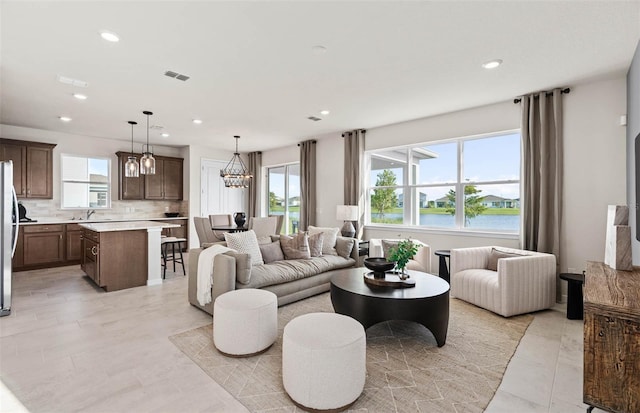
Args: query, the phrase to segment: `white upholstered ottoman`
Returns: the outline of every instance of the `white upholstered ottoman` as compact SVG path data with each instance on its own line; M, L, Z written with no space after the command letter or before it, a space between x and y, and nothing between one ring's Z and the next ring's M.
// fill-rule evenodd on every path
M231 356L250 356L266 350L274 343L277 337L277 299L276 295L268 291L257 289L241 289L228 292L221 295L214 301L213 322L213 338L215 346L221 353Z
M332 313L310 313L295 318L285 326L283 336L283 365L282 372L284 388L294 402L301 407L313 410L327 410L338 411L348 408L360 395L364 387L366 372L366 340L364 328L360 323L351 317Z

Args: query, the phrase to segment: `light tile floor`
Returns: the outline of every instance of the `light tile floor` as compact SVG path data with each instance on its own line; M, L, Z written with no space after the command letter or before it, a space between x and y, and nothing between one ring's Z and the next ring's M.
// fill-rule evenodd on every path
M209 315L190 306L186 298L187 280L181 275L170 274L162 285L105 293L84 276L78 266L14 273L12 316L0 318L0 412L59 412L82 411L98 412L151 411L180 412L244 412L248 411L168 341L168 336L212 322ZM552 310L538 313L521 342L507 369L501 385L486 412L585 412L582 402L582 322L566 320L563 305Z

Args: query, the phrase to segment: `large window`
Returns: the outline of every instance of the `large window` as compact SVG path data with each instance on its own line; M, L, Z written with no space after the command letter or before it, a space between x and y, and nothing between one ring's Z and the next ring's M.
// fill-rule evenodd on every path
M378 224L418 225L432 228L482 230L513 233L520 231L520 133L513 132L474 138L465 138L409 147L373 151L369 153L370 170L369 179L369 223Z
M282 228L282 233L286 234L293 233L297 233L299 224L299 216L301 198L300 195L300 164L295 164L285 165L276 167L268 168L268 215L284 215L284 224Z
M63 154L61 159L62 193L62 197L61 208L110 208L110 160L105 158L93 158L81 156Z

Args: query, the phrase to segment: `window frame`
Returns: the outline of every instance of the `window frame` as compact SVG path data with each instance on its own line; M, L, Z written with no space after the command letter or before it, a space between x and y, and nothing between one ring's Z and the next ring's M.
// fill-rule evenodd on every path
M408 145L381 148L365 151L366 172L365 181L366 194L365 215L365 225L373 228L377 227L386 229L395 228L418 229L436 233L475 234L482 235L487 234L507 238L519 238L522 231L523 214L522 159L522 143L520 139L519 164L519 179L511 179L464 181L464 142L493 138L506 135L518 134L521 138L521 129L512 129L503 131L424 142ZM412 150L418 148L445 143L456 143L456 172L457 180L427 184L418 184L414 182L414 175L410 167L403 167L403 185L387 186L377 186L371 181L371 158L378 152L393 150L404 150L406 165L413 165ZM471 228L465 226L464 207L464 187L470 184L477 186L518 184L520 196L519 209L520 222L517 230L512 231L487 228ZM456 193L454 227L438 227L419 224L420 209L419 200L420 188L435 188L437 187L453 187ZM375 188L388 188L399 189L403 194L403 222L399 224L394 224L371 222L371 194Z
M108 157L84 155L64 153L60 155L61 162L60 163L60 210L78 210L95 209L104 210L112 208L112 160ZM106 194L106 206L69 207L65 206L65 183L73 183L86 184L90 186L93 184L98 184L102 185L106 183L88 180L64 180L64 168L65 158L82 158L88 160L93 159L107 162L107 188L105 192ZM89 189L88 194L92 193Z

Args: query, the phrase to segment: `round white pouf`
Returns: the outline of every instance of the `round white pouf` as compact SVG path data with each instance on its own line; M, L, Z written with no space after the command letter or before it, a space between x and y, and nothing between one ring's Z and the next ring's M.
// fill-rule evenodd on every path
M264 351L274 343L278 335L277 312L277 298L274 293L259 289L239 289L222 294L214 301L213 322L213 338L216 348L224 354L232 356L250 356Z
M340 410L348 408L360 395L364 387L366 372L366 338L363 326L352 317L331 313L311 313L294 318L285 326L283 336L283 365L282 372L284 388L294 402L306 409L321 410Z

